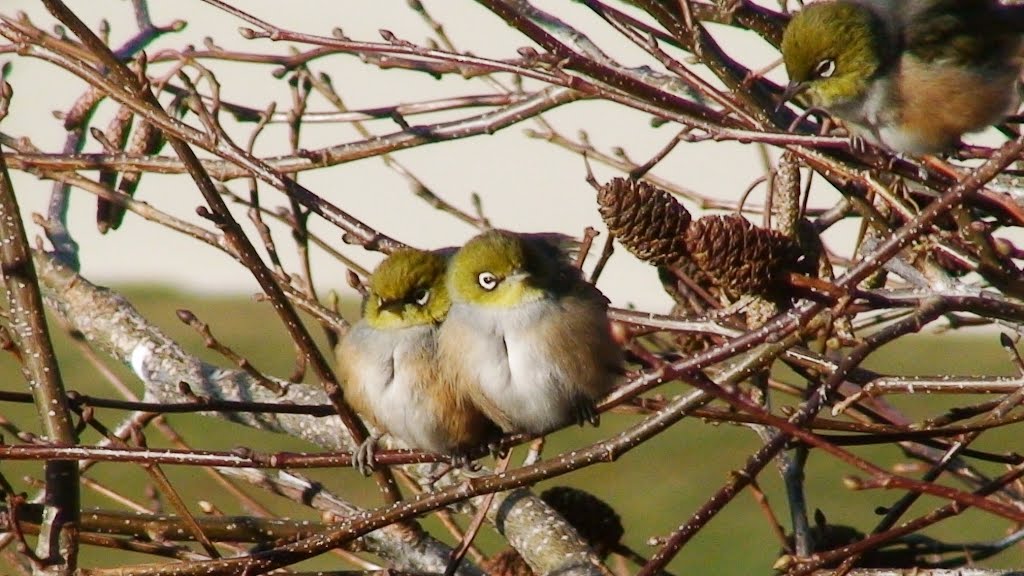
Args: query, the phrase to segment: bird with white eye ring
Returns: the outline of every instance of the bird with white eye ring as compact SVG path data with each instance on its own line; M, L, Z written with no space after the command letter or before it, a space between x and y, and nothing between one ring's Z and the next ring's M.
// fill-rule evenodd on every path
M454 456L455 464L464 464L471 449L489 442L499 435L499 431L471 402L466 394L441 377L437 354L437 330L449 310L450 302L445 283L445 273L450 250L429 252L402 248L386 258L371 275L360 321L353 325L337 347L336 354L346 400L377 431L357 449L354 465L366 474L377 442L384 431L408 447Z
M621 349L613 339L607 314L608 301L598 289L583 279L578 269L569 262L565 247L569 238L552 234L521 234L493 229L473 238L453 256L447 271L447 287L453 304L438 333L438 344L444 378L469 395L474 404L504 431L540 435L574 422L598 422L594 403L611 391L623 370Z
M808 102L845 122L857 136L900 153L925 154L945 152L955 147L965 133L976 132L998 122L1017 108L1023 44L1024 6L1004 5L995 0L824 0L807 4L793 16L784 33L780 49L790 81L782 101L804 94Z

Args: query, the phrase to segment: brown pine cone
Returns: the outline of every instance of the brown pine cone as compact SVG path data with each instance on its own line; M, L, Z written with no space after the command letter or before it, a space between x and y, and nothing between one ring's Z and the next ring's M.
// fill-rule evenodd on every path
M599 557L604 558L622 538L624 531L620 517L611 506L599 498L585 491L566 486L557 486L544 491L539 497L563 516L567 522L573 526Z
M775 287L780 274L793 268L799 256L798 248L793 240L775 231L757 227L738 214L704 216L690 225L685 237L686 246L695 263L720 286L734 295L751 294L762 294Z
M637 257L658 266L670 266L682 268L689 262L683 237L692 219L686 208L667 192L646 182L639 182L617 177L601 187L597 197L599 211L610 232L632 253Z
M535 576L533 571L515 549L510 548L485 559L480 565L483 571L491 576Z

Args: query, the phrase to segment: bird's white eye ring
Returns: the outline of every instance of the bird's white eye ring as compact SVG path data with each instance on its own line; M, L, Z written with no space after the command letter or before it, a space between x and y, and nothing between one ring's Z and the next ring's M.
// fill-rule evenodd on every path
M819 62L815 67L815 73L818 78L830 78L835 73L836 67L836 63L834 59L826 59Z
M481 272L478 276L478 283L484 290L489 291L494 290L498 284L498 278L493 274L489 272Z
M425 306L430 299L431 294L429 289L425 289L421 288L413 293L413 299L415 304L419 306Z

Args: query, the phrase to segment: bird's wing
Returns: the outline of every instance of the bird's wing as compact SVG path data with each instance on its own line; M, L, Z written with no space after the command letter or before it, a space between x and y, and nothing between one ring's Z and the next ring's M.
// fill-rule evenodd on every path
M559 294L575 294L581 297L599 301L607 305L609 301L600 290L585 280L582 272L575 262L581 247L581 243L573 237L556 233L522 234L532 248L541 254L545 262L555 263L555 270L548 270L554 285L561 288L554 291Z
M1013 56L1020 44L1020 34L1024 27L1024 8L1003 6L995 0L905 0L892 4L903 29L902 38L905 50L924 62L936 62L976 67L1004 67L1006 59Z
M570 293L582 299L591 301L601 306L606 310L611 301L594 285L580 277L571 284Z
M548 258L558 261L564 264L571 264L580 250L581 244L577 239L570 236L558 233L523 233L519 235L532 247Z
M592 288L592 292L579 285L572 294L561 299L562 313L548 315L541 319L539 329L546 332L544 341L550 343L551 355L563 359L567 364L562 367L564 373L572 375L571 380L573 387L581 391L588 401L595 401L608 393L621 373L623 365L621 349L612 337L607 312L606 298L595 288L582 280L579 284Z

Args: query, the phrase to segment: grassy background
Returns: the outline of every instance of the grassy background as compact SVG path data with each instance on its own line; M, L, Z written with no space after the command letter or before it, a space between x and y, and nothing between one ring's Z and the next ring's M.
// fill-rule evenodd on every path
M601 464L549 481L537 488L568 484L589 490L612 504L621 514L630 546L646 555L653 551L647 540L666 535L685 520L738 469L760 444L752 430L688 419L610 464ZM211 326L215 335L267 373L286 377L294 367L291 344L269 306L248 298L198 296L149 287L122 287L122 291L146 317L191 351L222 366L225 362L203 348L200 337L176 319L175 309L188 308ZM743 493L681 552L669 568L681 574L713 566L718 573L767 573L780 547L750 493ZM906 338L874 355L867 364L873 368L898 374L1010 374L1012 370L994 335L977 334L973 336L948 335ZM874 509L891 504L901 494L882 490L855 492L842 488L842 477L858 472L822 454L812 454L807 472L808 496L812 508L821 508L832 523L849 524L868 532L877 520ZM168 419L196 447L218 451L243 446L263 451L316 449L299 441L195 415L175 415ZM62 372L69 388L85 393L117 397L96 370L77 352L64 333L56 336ZM196 469L170 466L163 468L197 513L196 501L208 500L226 513L244 513L233 499ZM992 539L1005 535L1006 524L972 510L926 533L955 543ZM639 416L614 414L606 416L600 429L569 429L551 437L548 454L583 446L633 425ZM378 504L372 482L346 470L303 471L357 504L372 506ZM99 463L89 475L145 503L146 475L138 466ZM951 406L973 403L981 398L916 396L891 397L892 402L916 418L937 414ZM85 548L82 555L82 566L102 566L153 561L152 557ZM789 524L778 474L769 469L758 479L784 526ZM1006 430L985 434L976 446L1002 452L1021 451L1021 434ZM19 490L35 491L22 477L39 474L38 463L1 462L0 469ZM32 406L2 404L0 416L28 431L38 430ZM281 516L316 519L318 515L293 503L248 490ZM893 447L858 447L851 450L888 467L905 461ZM0 363L5 390L24 390L24 384L11 355L4 354ZM82 492L86 505L117 509L121 505L87 488ZM1020 552L1013 549L986 565L1007 566L1021 565ZM307 569L343 568L335 558L327 556L305 563ZM501 543L486 527L479 540L484 549L497 550ZM912 510L914 516L942 503L926 496ZM138 393L141 385L121 366L110 366ZM100 410L99 418L109 426L118 422L118 413ZM450 540L433 519L426 519L426 526L442 539ZM167 445L158 432L146 434L151 446ZM997 466L981 466L988 473L999 473ZM85 441L96 441L96 435L86 435ZM666 395L679 388L667 387Z

